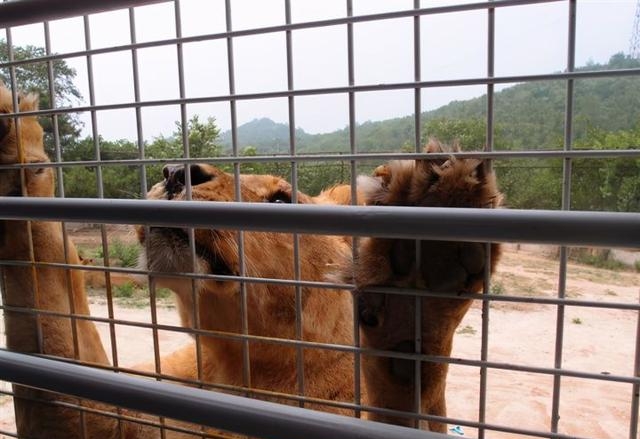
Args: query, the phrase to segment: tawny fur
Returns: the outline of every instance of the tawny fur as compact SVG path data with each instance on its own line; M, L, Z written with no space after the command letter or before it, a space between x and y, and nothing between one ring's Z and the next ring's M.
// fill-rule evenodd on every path
M366 287L377 285L399 287L424 288L432 292L463 293L475 293L482 290L485 266L486 243L399 240L366 238L362 240L353 271L361 323L362 344L366 347L399 352L416 352L415 339L416 297L390 294L365 293ZM359 181L365 204L413 206L483 208L496 208L502 203L502 195L497 188L494 175L483 161L451 158L446 159L407 161L393 161L376 169L373 177L361 178ZM364 356L363 367L370 404L405 411L414 411L414 361L379 356ZM421 343L419 352L426 355L450 356L454 331L471 304L471 299L424 297L420 299L421 311ZM447 364L437 362L423 362L421 366L421 412L437 416L446 416L445 392ZM371 419L412 426L412 421L407 418L373 414ZM493 243L490 247L490 271L494 271L500 255L500 246ZM427 146L427 153L454 152L432 139ZM446 424L429 420L428 427L431 431L446 432ZM416 266L417 249L418 245L420 249L420 266Z
M482 244L421 242L422 265L414 267L415 241L362 239L357 260L352 262L350 240L331 236L299 235L300 280L321 282L347 272L356 285L364 344L375 348L407 350L413 337L413 299L372 295L363 291L368 285L423 286L433 291L479 291L484 264L484 248ZM167 274L150 280L175 292L182 325L212 331L243 333L240 284L232 280L182 279L168 275L180 271L231 276L241 274L237 232L205 229L193 231L198 255L194 262L186 230L153 228L136 229L144 251L143 261L151 271ZM34 261L75 264L77 269L3 267L3 302L12 307L88 315L89 311L80 262L73 243L64 241L60 223L1 221L0 226L0 259L30 261L32 238ZM377 169L373 177L359 179L358 203L421 206L497 207L501 201L492 173L479 161L450 159L437 161L393 162ZM182 378L238 386L249 384L253 389L292 394L298 394L297 350L293 347L256 340L249 341L250 384L244 381L242 342L212 335L201 336L202 376L198 377L194 342L161 359L161 373ZM112 418L85 414L84 422L76 410L32 402L28 398L71 401L57 396L16 386L16 418L19 435L36 438L81 438L83 422L86 438L124 437L142 439L161 437L158 429L124 421L119 427ZM93 322L41 316L38 321L24 313L5 311L8 348L17 351L52 355L100 364L109 364ZM301 291L301 337L303 341L353 345L353 295L347 291L304 287ZM296 339L296 288L277 284L246 282L248 334L260 337ZM345 352L302 348L305 396L334 401L353 402L353 355ZM262 232L243 232L245 276L278 279L295 279L294 243L292 235ZM365 356L363 364L365 384L364 403L386 408L412 410L412 385L406 362ZM437 355L449 355L456 326L470 305L468 300L423 299L422 352ZM17 126L12 119L0 119L0 163L47 162L42 145L42 131L34 117L21 117ZM192 165L192 199L206 201L234 201L236 193L233 176L207 165ZM0 195L53 196L54 177L51 168L0 172ZM291 185L276 176L242 175L240 191L243 202L285 202L292 197ZM422 366L422 409L426 414L445 415L444 394L446 366L428 363ZM149 191L149 199L185 199L179 168L168 167L164 179ZM351 204L352 188L343 185L330 188L314 198L302 193L295 194L298 203ZM14 112L9 91L0 86L0 113ZM35 110L37 100L34 95L21 98L20 111ZM351 414L322 404L306 405L311 408ZM375 419L406 425L402 418L371 416ZM114 412L113 408L84 401L82 405ZM491 258L493 270L500 250L494 244ZM441 423L429 423L428 429L444 431ZM168 431L166 438L192 437ZM440 153L443 147L433 142L429 149ZM42 343L38 343L38 323L41 327Z

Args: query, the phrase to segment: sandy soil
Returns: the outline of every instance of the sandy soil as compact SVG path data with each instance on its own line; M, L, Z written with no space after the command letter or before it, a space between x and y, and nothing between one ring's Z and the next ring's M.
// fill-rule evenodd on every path
M638 312L573 306L565 308L562 367L570 370L607 375L633 376ZM496 363L549 368L554 366L557 312L555 306L523 303L493 302L489 308L488 360ZM560 433L582 437L605 438L620 438L629 436L632 390L631 385L591 379L562 378L560 392ZM489 369L487 374L486 421L509 428L548 431L551 421L553 376L535 373ZM553 297L557 294L558 262L536 250L511 247L507 252L493 280L492 292L498 294ZM570 263L567 272L567 294L571 299L607 302L639 303L640 277L637 273L611 271ZM477 430L464 424L478 422L480 375L478 367L451 365L448 388L449 416L460 420L462 434L467 437L477 437ZM154 353L151 330L116 325L114 333L120 365L131 365L152 360ZM476 303L459 327L454 346L453 358L479 360L481 350L482 312L481 303ZM151 321L148 307L119 303L115 309L115 318L136 321ZM187 336L159 331L159 348L161 354L170 352L185 342ZM14 431L11 398L0 398L0 430ZM158 323L178 324L177 315L170 306L158 307ZM107 310L102 300L93 298L92 311L95 315L107 316ZM487 431L486 438L513 438L526 436L496 431ZM110 346L111 335L109 325L101 325L100 329L105 345Z

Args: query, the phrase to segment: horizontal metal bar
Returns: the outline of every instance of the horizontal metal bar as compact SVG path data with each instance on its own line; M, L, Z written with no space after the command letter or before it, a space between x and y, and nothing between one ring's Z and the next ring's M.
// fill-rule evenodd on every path
M113 10L164 2L168 0L86 0L80 1L58 0L14 0L0 3L0 28L4 28L76 16L94 13L104 12Z
M33 266L37 268L70 268L85 271L93 271L103 273L122 273L143 276L160 276L174 278L199 279L207 279L226 282L244 282L252 284L267 284L337 290L346 290L351 291L355 289L355 285L327 282L242 276L188 273L161 273L136 268L96 266L74 264L4 260L0 260L0 266ZM432 297L456 299L467 299L490 302L502 302L567 306L576 307L611 309L627 311L640 311L640 303L634 302L627 303L623 302L574 299L553 297L485 294L464 293L437 291L428 291L421 289L382 287L372 287L362 290L366 292L410 296Z
M174 38L140 43L136 43L60 54L54 54L35 59L16 60L10 62L0 63L0 68L45 61L130 50L135 49L164 46L264 34L365 22L468 11L515 6L524 6L534 4L562 2L566 0L503 0L491 2L483 2L389 12L306 22L231 31L211 34ZM0 17L4 14L4 4L12 4L12 13L15 24L4 20L0 21L0 28L40 21L44 19L67 18L75 14L69 13L47 17L48 8L36 15L21 3L34 3L52 5L60 3L65 4L64 0L23 0L0 3ZM101 8L102 11L154 3L159 3L167 0L148 0L142 1L122 0L106 2L99 0L83 2L65 5L78 11L75 15L83 15L101 10L91 10L92 7ZM86 10L82 10L85 5L90 8ZM55 13L59 11L54 8Z
M548 439L587 439L584 437L580 436L530 430L483 422L479 422L461 419L433 416L400 411L359 405L358 408L366 411L400 417L424 420L430 419L455 425L459 425L464 427L477 428L481 427L491 430L515 434L523 436L540 437ZM51 402L47 401L48 404L70 408L114 418L132 421L151 426L161 426L158 423L146 420L137 419L130 416L120 415L60 401ZM169 430L189 433L192 431L172 426L165 425L164 428ZM337 403L336 407L348 409L353 409L356 405L344 403ZM0 391L0 395L13 396L13 392ZM299 398L294 395L285 395L292 400L296 400ZM34 398L30 400L39 402L44 400ZM17 437L16 433L8 433L12 437ZM219 437L205 434L204 432L205 437ZM4 431L0 430L0 434L8 434ZM312 397L309 401L316 402ZM121 372L128 372L125 369ZM266 395L267 392L260 392ZM280 395L273 395L279 398Z
M558 159L565 158L588 159L619 158L640 158L640 144L634 149L609 149L603 150L589 149L564 151L566 150L535 150L501 151L483 152L473 151L447 154L437 153L367 153L345 154L310 154L255 156L234 156L185 158L98 160L90 160L44 163L40 162L20 164L0 164L0 169L41 168L46 167L55 168L84 166L82 167L103 166L135 166L165 164L169 162L176 164L188 164L205 162L214 164L291 162L298 163L304 163L326 161L347 161L356 160L360 161L373 160L379 161L396 160L435 159L452 157L501 160L522 159ZM467 145L468 148L475 145ZM499 164L493 167L499 168Z
M448 436L319 412L278 404L165 383L131 377L67 363L0 350L0 378L15 383L111 404L134 410L260 438L286 439L291 438L325 439L329 437L339 437L345 439L387 439L391 438L422 439L443 439Z
M126 415L121 412L111 412L79 405L76 403L59 400L53 401L49 399L21 395L21 399L38 403L44 403L50 406L63 407L73 409L83 413L90 413L116 419L135 422L140 425L144 425L153 427L162 428L166 431L172 431L190 434L194 432L192 429L183 428L176 425L167 425L151 419L143 419L132 416ZM215 433L209 433L198 431L198 437L206 438L220 439L220 435ZM14 392L4 391L0 390L0 395L4 395L14 397ZM0 430L0 435L6 434L4 431ZM18 437L15 433L11 437ZM96 367L94 364L90 367ZM121 372L127 372L123 370Z
M315 342L224 332L170 325L109 318L79 314L73 314L50 311L29 309L7 306L2 306L1 309L26 315L37 315L66 318L70 318L101 323L111 323L124 326L175 332L193 335L200 335L217 339L237 341L250 341L260 343L320 350L327 351L345 352L417 361L452 364L475 367L484 367L496 369L580 378L593 380L629 383L640 383L640 377L587 372L576 370L525 365L473 359L381 350L344 345ZM175 381L182 381L174 377ZM120 367L113 370L121 370Z
M351 206L297 205L262 203L210 202L185 201L177 202L150 200L79 199L0 197L0 218L5 219L65 221L122 224L142 224L175 227L196 227L293 233L307 233L453 241L502 242L530 242L579 246L601 246L635 248L640 247L640 213L512 210L502 209L424 208L389 206Z
M234 101L268 99L296 96L308 96L394 90L407 90L411 89L494 84L508 84L526 82L578 79L636 76L640 75L640 68L605 71L584 71L547 74L492 77L480 77L457 79L378 84L355 85L323 88L287 90L268 92L224 95L192 98L182 98L99 105L93 105L21 112L22 115L46 116L56 114L149 107ZM0 118L15 116L15 113L5 113Z
M225 333L164 325L153 325L145 322L125 321L112 321L120 325L147 328L154 328L166 331L174 331L192 335L197 334L216 338L240 341L245 340L276 345L297 346L312 349L327 350L353 353L414 361L448 364L471 367L485 367L491 369L567 377L590 380L634 384L640 383L640 377L588 372L576 370L526 365L464 358L400 352L314 342L308 342L248 335ZM358 408L352 404L318 399L311 399L256 389L212 383L202 383L198 381L181 379L176 377L119 367L112 367L97 365L98 369L122 372L153 378L160 378L188 385L206 385L209 389L214 389L239 392L247 392L255 397L274 396L292 401L305 400L320 404L345 408ZM108 319L83 315L74 315L75 319L99 322L110 322ZM38 311L39 314L50 316L71 317L68 314ZM35 314L23 309L12 307L4 307L13 312L29 314ZM369 411L376 412L375 408L370 407L358 406ZM60 359L60 361L71 363L69 359Z

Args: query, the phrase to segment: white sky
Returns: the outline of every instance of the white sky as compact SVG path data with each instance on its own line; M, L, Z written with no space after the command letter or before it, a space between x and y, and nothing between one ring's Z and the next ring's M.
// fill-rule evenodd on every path
M500 8L496 10L495 76L546 73L564 70L566 66L568 2ZM421 17L421 56L422 80L480 77L486 76L487 12L483 10ZM413 18L354 24L355 85L413 81ZM613 53L629 50L636 0L578 0L576 66L584 65L587 61L606 62ZM293 31L294 85L296 89L348 86L346 25ZM285 33L273 33L234 39L236 93L245 93L287 90ZM229 91L226 45L225 39L183 45L186 97L227 95ZM177 57L175 45L138 50L141 99L146 100L179 98ZM131 51L93 56L93 72L96 104L128 103L134 100ZM346 127L348 123L348 102L346 94L295 98L296 125L311 133L326 132ZM361 93L356 98L356 121L380 120L413 114L413 90ZM181 0L182 36L225 32L224 0ZM233 30L285 24L284 0L232 0ZM176 37L173 2L136 8L136 37L139 42ZM90 16L91 46L95 48L127 44L131 41L128 10ZM346 16L346 0L292 0L292 21L300 22ZM82 18L51 22L52 51L66 53L86 49ZM278 122L288 122L287 98L242 101L237 104L238 125L260 117L268 117ZM136 139L136 122L133 110L98 112L98 132L107 139ZM143 108L143 129L145 139L174 131L174 121L180 119L178 106ZM453 100L460 100L482 95L486 86L423 89L422 103L423 111L437 108ZM355 15L413 8L413 0L353 0ZM222 130L230 128L229 103L188 105L188 113L215 117ZM14 45L45 45L42 24L12 28ZM77 70L76 84L84 96L83 106L89 103L87 57L68 58L66 62ZM471 1L422 0L423 8ZM87 136L91 131L90 118L83 114Z

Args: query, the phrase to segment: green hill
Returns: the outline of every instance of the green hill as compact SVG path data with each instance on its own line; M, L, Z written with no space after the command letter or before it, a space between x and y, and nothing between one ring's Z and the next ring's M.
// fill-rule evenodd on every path
M496 148L539 149L557 148L562 146L567 80L518 84L494 93L494 118L496 130L501 135L496 137ZM574 81L574 140L582 140L590 129L613 131L634 128L640 121L640 77L636 76L582 79ZM358 124L356 128L357 147L359 151L374 152L399 151L404 145L413 145L414 127L413 115L392 119ZM238 139L240 148L250 145L256 147L258 153L268 154L288 152L289 137L288 126L264 118L254 120L238 128ZM441 132L431 133L433 125L428 122L443 120L483 120L486 116L486 95L463 101L454 101L440 108L421 114L424 137ZM298 151L308 153L349 151L349 128L323 134L309 134L299 128L295 131ZM615 54L607 64L589 64L576 70L602 70L636 68L640 67L640 61L621 54ZM231 136L228 130L220 136L224 148L230 148ZM471 148L478 148L483 145L466 145Z

